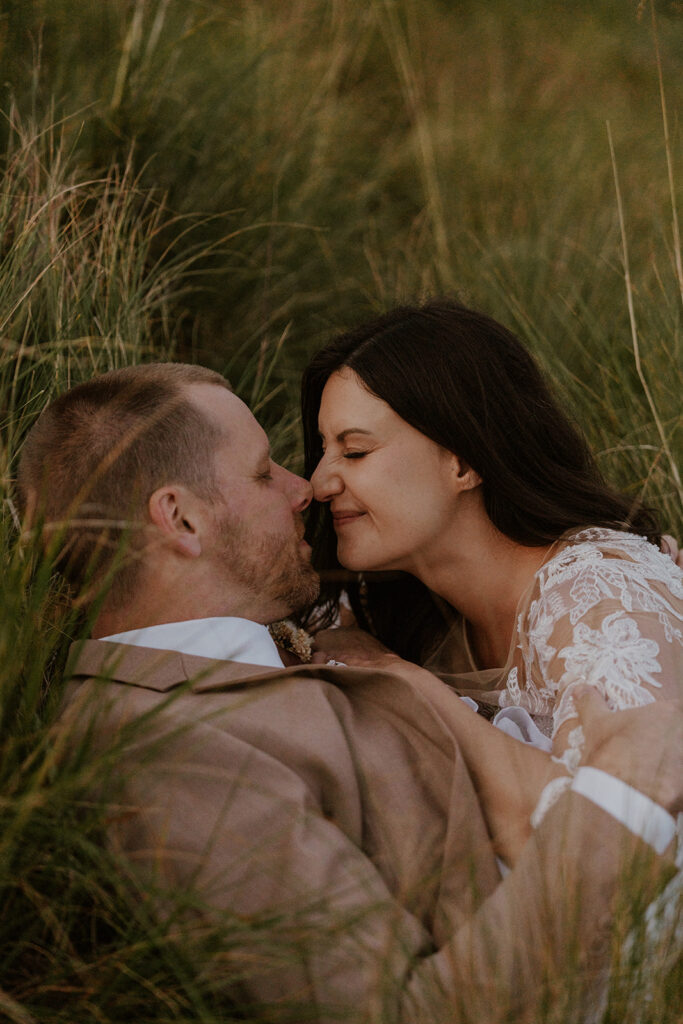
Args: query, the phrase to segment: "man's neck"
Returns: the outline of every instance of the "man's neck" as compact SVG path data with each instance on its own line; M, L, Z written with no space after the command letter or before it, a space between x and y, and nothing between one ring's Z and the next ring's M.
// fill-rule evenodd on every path
M106 598L93 625L92 636L96 639L115 634L175 622L212 618L235 617L266 625L288 615L288 608L264 604L263 594L258 588L241 583L224 572L212 571L211 563L202 559L186 560L160 559L143 564L131 594L121 599L118 594L115 602Z
M201 617L193 614L187 614L179 608L157 608L152 603L143 609L128 605L114 608L104 607L95 620L91 634L93 638L98 639L103 637L151 627L173 622L178 622Z
M174 582L172 586L139 586L133 600L120 601L115 604L105 602L93 625L92 636L96 639L106 636L177 622L220 617L237 617L258 622L264 621L254 614L248 603L231 594L227 587L219 594L205 587L197 587L189 580Z

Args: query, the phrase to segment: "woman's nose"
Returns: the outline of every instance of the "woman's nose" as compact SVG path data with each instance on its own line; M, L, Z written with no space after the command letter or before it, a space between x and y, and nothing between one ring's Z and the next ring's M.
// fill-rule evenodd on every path
M313 496L317 501L322 502L329 501L343 490L343 483L340 476L337 472L332 471L324 455L323 455L311 477L311 483L313 490Z

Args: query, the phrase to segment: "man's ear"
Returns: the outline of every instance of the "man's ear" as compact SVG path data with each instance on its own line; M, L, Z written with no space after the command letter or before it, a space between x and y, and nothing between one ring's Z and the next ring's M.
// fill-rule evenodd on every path
M453 479L458 491L467 491L472 490L481 485L482 481L481 477L467 462L460 457L450 452L451 468L453 475Z
M148 512L151 522L160 532L166 544L170 545L181 556L195 558L200 556L202 550L200 534L201 519L198 498L187 488L181 485L158 488L150 497L148 503Z

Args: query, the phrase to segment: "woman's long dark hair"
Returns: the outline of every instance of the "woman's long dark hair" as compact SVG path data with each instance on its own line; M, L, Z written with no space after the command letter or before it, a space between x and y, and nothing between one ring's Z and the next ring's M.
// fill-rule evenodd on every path
M544 546L574 527L600 526L639 533L658 544L659 530L656 514L607 485L580 431L563 412L531 356L510 331L489 317L444 299L417 307L400 307L334 339L312 359L302 378L302 404L306 473L309 479L323 454L317 421L323 389L330 375L344 366L353 369L372 393L386 402L401 418L442 447L458 455L480 475L485 509L493 524L510 539L527 546ZM419 660L444 630L444 610L419 580L403 574L370 574L360 587L357 574L344 574L336 558L336 541L328 506L315 504L311 510L307 535L314 548L314 563L323 576L323 596L332 602L341 582L349 592L357 619L403 656Z

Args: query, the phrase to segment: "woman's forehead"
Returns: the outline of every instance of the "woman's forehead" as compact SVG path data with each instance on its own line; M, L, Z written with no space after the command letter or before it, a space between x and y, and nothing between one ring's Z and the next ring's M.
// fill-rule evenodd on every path
M362 412L368 415L381 416L385 411L392 412L388 404L369 391L357 373L350 368L344 367L331 375L326 383L321 397L320 416L335 417L354 411Z
M370 392L361 379L352 369L345 367L331 375L326 384L322 395L318 419L319 433L331 439L343 440L343 436L353 432L364 433L393 433L403 428L410 429L408 424L382 399Z

